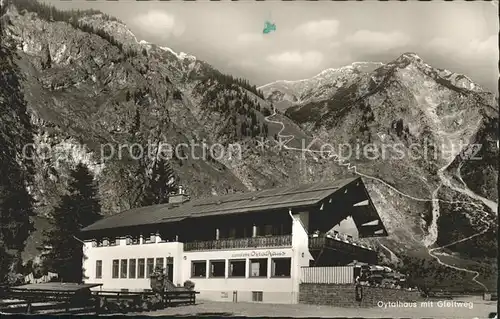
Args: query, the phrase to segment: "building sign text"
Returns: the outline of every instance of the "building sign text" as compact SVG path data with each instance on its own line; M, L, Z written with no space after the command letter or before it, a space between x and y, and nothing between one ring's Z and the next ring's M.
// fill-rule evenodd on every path
M274 251L268 250L266 251L253 251L240 253L236 253L231 255L231 258L250 257L283 257L287 254L286 251Z

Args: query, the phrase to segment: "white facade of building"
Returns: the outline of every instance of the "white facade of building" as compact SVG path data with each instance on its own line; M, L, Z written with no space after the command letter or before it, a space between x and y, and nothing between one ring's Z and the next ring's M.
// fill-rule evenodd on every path
M291 216L293 218L291 246L278 248L256 248L225 250L183 251L184 244L179 242L162 242L158 235L152 243L146 243L142 238L137 245L127 244L127 239L118 239L115 246L98 247L91 241L86 241L84 247L84 277L86 283L102 283L102 287L96 289L140 291L150 288L150 283L146 273L160 263L165 268L171 268L171 281L176 285L183 285L187 279L195 283L195 290L200 292L199 299L222 301L259 301L271 303L298 303L301 267L309 266L309 262L312 258L308 249L308 235L304 227L307 223L308 213L299 213Z

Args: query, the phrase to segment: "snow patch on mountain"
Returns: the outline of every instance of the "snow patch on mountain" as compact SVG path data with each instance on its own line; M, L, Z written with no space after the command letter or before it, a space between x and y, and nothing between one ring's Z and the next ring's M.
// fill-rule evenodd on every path
M160 46L159 48L172 54L181 60L188 60L193 61L193 62L197 60L197 58L184 52L182 52L178 53L171 49L172 48L164 47Z
M361 74L365 74L372 71L377 68L383 66L383 63L377 62L356 62L349 65L338 68L329 68L310 78L292 81L284 80L276 81L257 88L262 91L265 97L275 103L286 101L294 103L301 103L325 99L331 97L339 88L353 83Z
M310 78L292 81L286 80L280 80L262 86L257 89L262 91L266 99L272 102L281 109L286 109L292 106L321 101L332 98L341 87L346 88L355 82L359 82L358 89L361 93L367 93L373 85L380 85L388 73L392 70L410 68L416 68L425 74L434 81L461 89L477 92L485 92L482 88L466 76L461 74L442 69L437 69L424 62L422 58L414 53L409 52L403 54L397 59L389 63L385 64L378 62L353 62L352 64L338 68L329 68ZM370 75L367 79L366 75Z

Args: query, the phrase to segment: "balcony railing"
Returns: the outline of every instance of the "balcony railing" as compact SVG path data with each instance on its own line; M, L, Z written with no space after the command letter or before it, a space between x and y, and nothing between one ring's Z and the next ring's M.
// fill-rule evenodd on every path
M315 238L322 238L326 237L326 243L329 239L337 242L342 246L342 243L359 247L360 248L370 250L376 250L372 246L368 244L355 239L354 239L352 235L340 233L338 231L334 231L326 234L326 236L317 234L318 235L310 235L309 244L311 248L311 240L316 243L320 244L321 246L320 242L324 243L325 241L321 241Z
M374 251L369 247L353 241L342 240L338 238L327 237L325 236L318 237L309 237L309 249L320 249L323 247L331 248L333 249L351 253L358 253L364 251L368 253L373 253Z
M192 242L184 243L184 251L216 250L234 249L249 248L257 248L280 247L292 247L292 235L279 235L281 236L258 237L234 239L223 239L217 240L196 242Z

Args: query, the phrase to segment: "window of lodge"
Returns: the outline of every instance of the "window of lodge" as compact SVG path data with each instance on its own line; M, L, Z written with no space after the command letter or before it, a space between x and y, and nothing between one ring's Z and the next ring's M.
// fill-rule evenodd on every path
M252 301L262 302L263 300L263 292L261 291L252 291Z
M263 235L266 236L272 236L273 234L273 226L271 225L265 225L264 227L264 231Z
M250 226L246 226L242 228L242 232L243 232L242 236L243 238L247 238L252 237L252 227Z
M112 265L112 278L118 278L119 276L119 260L113 260Z
M193 261L191 267L192 271L191 272L191 276L194 277L206 277L206 262L204 261Z
M138 273L137 278L144 278L145 276L145 259L143 258L139 259L138 260Z
M164 258L156 258L156 266L154 267L161 267L163 270L164 266Z
M150 276L154 271L154 258L148 258L147 261L147 267L146 277L149 278Z
M273 259L272 260L272 276L275 277L290 277L291 273L291 258L275 258Z
M102 260L97 260L96 263L96 276L95 274L96 279L98 279L102 278Z
M252 277L267 277L268 258L264 258L262 259L250 259L250 267L249 276Z
M230 260L229 263L229 277L245 277L246 260Z
M276 224L278 225L273 225L273 230L272 232L274 236L276 236L283 235L284 233L284 225L282 224Z
M127 261L128 263L127 259L122 259L121 262L121 267L120 278L127 278L127 270L128 272Z
M210 261L210 277L215 278L220 277L224 278L225 276L225 272L226 264L224 260L220 260L216 261Z
M129 262L129 278L136 278L136 259L130 259Z

